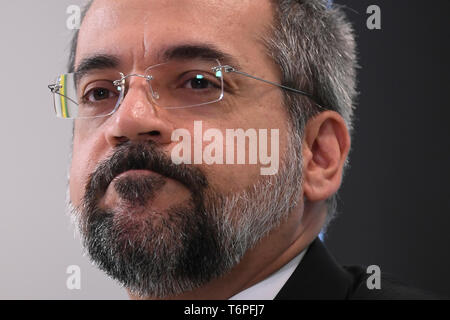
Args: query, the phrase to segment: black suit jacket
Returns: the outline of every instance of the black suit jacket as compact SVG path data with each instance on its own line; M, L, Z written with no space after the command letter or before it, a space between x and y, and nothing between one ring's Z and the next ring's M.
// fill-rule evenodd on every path
M409 287L390 277L382 274L381 281L381 289L368 289L366 284L367 278L371 275L366 273L366 269L358 266L344 267L340 266L328 251L319 239L315 239L307 251L301 262L289 279L275 298L275 300L297 300L314 299L316 300L333 299L437 299L442 298L429 293Z

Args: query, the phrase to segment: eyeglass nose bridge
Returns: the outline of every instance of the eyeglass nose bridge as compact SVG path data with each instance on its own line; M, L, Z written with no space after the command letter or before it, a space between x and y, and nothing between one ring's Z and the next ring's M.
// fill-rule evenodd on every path
M126 84L126 79L130 78L131 77L139 77L145 79L148 83L149 81L149 85L151 92L152 97L157 101L160 97L159 93L153 90L153 88L150 83L150 81L154 79L153 76L149 75L133 74L125 75L122 73L120 73L121 77L121 79L115 80L112 84L117 87L119 91L123 91Z
M125 85L126 78L127 79L131 77L138 77L146 79L148 81L153 80L153 76L149 75L133 74L125 75L122 73L120 73L121 77L121 79L115 80L113 83L113 85L118 87L121 86Z

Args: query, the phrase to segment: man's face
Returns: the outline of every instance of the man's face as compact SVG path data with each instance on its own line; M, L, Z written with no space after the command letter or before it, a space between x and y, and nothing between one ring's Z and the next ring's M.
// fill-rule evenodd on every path
M134 257L141 257L141 263L154 261L157 266L151 271L142 270L129 281L126 274L120 280L138 292L162 296L192 289L228 270L215 270L222 261L217 255L208 257L206 252L228 251L237 240L228 235L228 243L217 239L248 218L243 215L269 210L269 204L245 203L244 194L251 195L247 201L259 202L264 201L283 202L278 198L255 194L263 190L252 187L271 184L287 170L282 164L276 176L261 176L261 164L198 164L177 166L169 162L171 152L178 142L171 140L173 130L186 128L194 138L194 121L202 121L203 132L211 128L217 129L225 135L226 129L278 129L280 162L286 162L290 136L287 114L282 104L281 91L275 87L245 77L229 76L229 82L236 89L225 93L223 101L205 106L185 109L162 109L152 103L146 81L138 77L127 79L127 94L119 109L112 116L91 120L75 120L72 164L70 174L70 199L73 207L77 208L86 238L97 236L97 244L104 240L103 247L89 248L91 254L99 265L116 278L120 278ZM272 9L268 1L221 1L199 0L194 2L187 0L138 0L116 1L99 0L94 2L85 19L79 35L75 66L92 56L106 55L115 57L118 63L113 69L126 74L144 74L147 67L163 62L161 58L167 50L183 46L212 47L230 57L243 71L268 80L279 82L279 74L272 60L267 56L261 38L267 35L267 28L272 21ZM189 270L175 279L180 287L166 290L155 284L152 290L138 286L137 282L154 281L170 281L160 275L165 267L186 268L188 254L200 260L204 258L217 261L208 267L198 261L198 270ZM289 182L282 178L275 182L296 190L283 194L287 203L299 194L298 180ZM162 170L132 170L139 161L156 163ZM107 256L107 245L116 246L113 256ZM283 206L270 209L277 211L289 211ZM228 259L240 259L244 251ZM203 244L204 250L191 248ZM299 177L290 172L291 179L295 180ZM219 222L228 226L212 227ZM205 278L194 280L202 272ZM298 162L291 165L298 172ZM120 262L124 265L124 270L118 270ZM260 205L259 211L250 205ZM233 267L229 262L224 269ZM275 220L268 228L277 224Z

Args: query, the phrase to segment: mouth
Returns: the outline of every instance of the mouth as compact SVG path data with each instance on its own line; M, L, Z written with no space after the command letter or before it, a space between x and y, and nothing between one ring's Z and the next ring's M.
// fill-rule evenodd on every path
M147 169L130 169L118 174L110 183L106 191L104 201L112 203L122 203L132 207L136 206L141 207L148 205L149 201L153 200L166 184L166 180L164 176Z
M207 187L207 180L203 173L197 168L188 166L184 164L177 165L172 162L170 158L157 149L152 144L144 143L133 144L129 143L124 143L118 147L116 151L107 159L99 163L94 171L88 178L85 189L85 202L91 204L97 203L108 194L115 193L114 190L118 186L123 193L127 193L137 191L145 191L149 189L155 193L157 187L161 187L161 184L167 184L165 193L167 197L173 197L173 193L181 191L180 184L195 194Z
M131 169L118 174L111 182L111 184L118 181L119 179L124 178L137 178L145 176L149 176L162 177L161 175L153 171L144 169Z

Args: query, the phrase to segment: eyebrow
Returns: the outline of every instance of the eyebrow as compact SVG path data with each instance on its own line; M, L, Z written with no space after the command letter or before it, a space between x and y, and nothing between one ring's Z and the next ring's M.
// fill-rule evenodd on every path
M120 62L119 58L115 56L106 54L95 54L95 55L82 59L82 60L76 69L76 72L80 77L89 72L93 70L112 69L119 67Z
M227 64L239 69L240 69L239 63L237 61L233 56L219 49L215 46L211 44L205 44L187 44L175 45L163 48L157 55L158 62L181 59L194 59L219 60L223 64ZM76 69L77 79L81 79L85 75L93 70L116 69L120 66L120 60L117 56L106 54L96 54L82 59Z
M215 60L219 60L221 64L228 64L240 69L239 63L237 61L232 55L221 50L212 44L206 44L202 43L200 44L187 44L175 45L164 48L159 53L157 56L160 60L165 61L180 59L196 59Z

